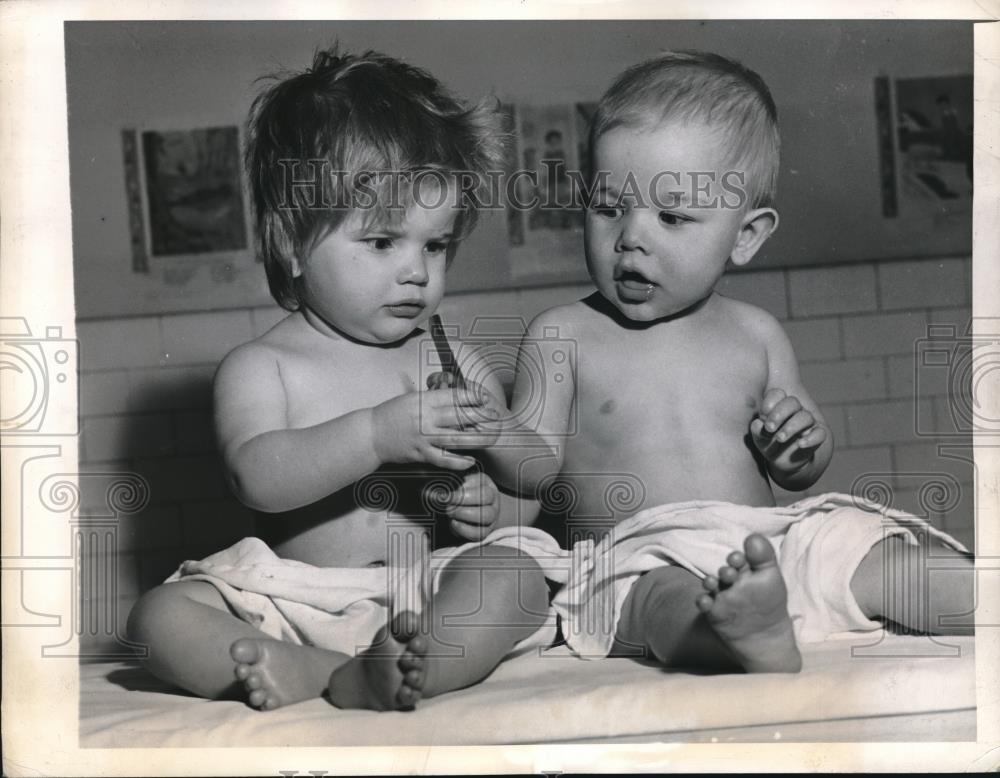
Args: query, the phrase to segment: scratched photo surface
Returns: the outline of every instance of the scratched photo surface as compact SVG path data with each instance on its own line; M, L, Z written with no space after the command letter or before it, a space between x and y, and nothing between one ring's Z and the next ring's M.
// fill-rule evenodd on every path
M691 451L669 396L620 387L619 402L578 387L616 348L640 362L654 355L628 341L610 349L565 324L524 334L538 314L595 295L587 264L585 184L598 173L589 132L598 102L620 72L665 50L708 51L735 59L761 76L774 99L782 141L776 191L777 229L747 265L729 261L715 292L765 312L788 336L801 378L835 443L832 462L807 488L767 486L777 508L772 540L779 549L802 501L823 511L867 511L884 537L902 522L927 552L905 572L887 557L884 574L926 593L975 576L960 554L978 554L981 590L990 576L982 523L997 516L975 496L985 474L972 446L1000 434L994 402L1000 319L973 313L974 27L972 21L622 19L594 21L65 21L63 32L71 287L63 315L39 315L23 300L2 310L4 634L32 635L29 656L77 667L70 749L128 757L129 749L289 748L279 773L340 769L329 760L306 763L296 747L478 746L725 744L971 744L982 739L977 642L967 629L982 612L944 614L951 634L930 636L901 627L804 640L795 610L801 671L721 672L658 660L652 647L622 639L612 659L593 646L612 645L625 596L608 582L634 565L639 573L670 564L699 570L700 539L689 553L640 541L666 520L663 502L685 503L670 469L654 473L620 448L614 431L641 417L669 450ZM566 471L532 486L535 503L513 507L529 529L510 542L535 559L547 582L546 604L533 611L521 576L514 593L529 636L481 682L418 701L414 710L382 712L337 708L325 688L271 711L254 710L227 650L216 661L232 669L233 681L211 701L164 678L152 645L128 621L135 604L191 559L204 579L225 567L220 603L236 616L289 643L318 644L323 614L361 613L376 628L388 619L387 597L433 611L428 560L468 541L447 519L448 490L461 491L461 471L384 467L290 518L246 506L234 493L217 441L213 381L225 355L277 327L290 314L273 300L254 234L253 198L244 164L248 111L270 75L304 71L317 50L335 45L350 55L374 50L428 71L461 101L495 101L507 140L494 191L448 265L438 331L419 336L409 388L486 382L509 405L520 370L519 422L537 424L563 381L578 386L559 446L595 446ZM282 562L281 551L341 511L340 498L352 498L384 537L378 550L341 567ZM488 565L469 575L463 620L505 640L512 626L484 617L495 571ZM822 581L849 581L843 566L862 557L840 549L807 562ZM338 596L350 567L380 592L359 603ZM426 661L462 659L465 648L441 637ZM404 764L375 749L364 771L398 772ZM280 170L299 188L317 186L302 166ZM720 525L712 542L738 548L744 535ZM701 391L714 398L737 393L716 375ZM705 464L721 484L730 453ZM178 617L178 630L200 640L189 611ZM345 651L356 656L372 642L370 627ZM924 599L916 597L903 618L924 619ZM692 394L697 372L667 382ZM789 603L804 602L787 570ZM692 363L707 370L722 358L705 354ZM649 367L650 381L671 372L661 363ZM328 393L345 391L331 372ZM655 397L644 409L626 398ZM539 764L498 761L536 772ZM419 581L395 572L420 569Z

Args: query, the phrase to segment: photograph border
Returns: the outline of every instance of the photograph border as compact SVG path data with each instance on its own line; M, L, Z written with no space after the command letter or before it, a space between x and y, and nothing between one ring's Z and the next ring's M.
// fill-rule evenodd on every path
M3 767L8 775L306 774L318 770L331 774L748 771L988 771L1000 767L1000 629L977 631L978 740L974 743L777 743L427 747L269 749L245 748L78 749L78 666L73 657L40 657L35 629L3 627ZM5 167L1 188L0 251L4 257L0 309L4 318L23 318L32 327L59 328L61 338L75 340L75 328L63 21L83 18L212 19L299 18L412 19L415 9L407 3L297 3L292 7L255 2L209 8L192 2L134 4L67 2L35 3L18 0L0 5L0 114L17 119L2 123L0 151ZM977 24L975 35L975 169L973 275L973 335L989 336L989 318L1000 322L1000 299L989 291L1000 288L1000 225L996 217L1000 188L1000 107L1000 24ZM5 456L2 486L4 583L12 576L31 590L33 611L42 626L70 619L74 608L64 580L68 538L64 527L53 528L40 548L28 549L18 566L8 567L8 551L19 538L18 529L32 519L34 495L21 493L20 475ZM975 441L978 511L977 564L984 579L995 581L1000 557L1000 447L978 436ZM661 3L582 4L494 2L474 7L481 18L664 18ZM787 18L788 6L777 2L677 5L684 18ZM797 11L811 18L899 18L900 4L884 0L880 3L814 3ZM907 3L905 12L922 18L995 20L1000 9L976 2ZM76 433L35 440L61 473L77 473ZM64 392L50 402L53 430L75 429L78 398ZM420 7L427 18L468 18L469 5L447 2ZM980 586L981 606L988 613L1000 613L1000 587ZM986 396L985 418L1000 419L1000 392ZM24 603L11 601L11 586L3 586L3 613L16 612ZM28 445L4 436L4 446Z

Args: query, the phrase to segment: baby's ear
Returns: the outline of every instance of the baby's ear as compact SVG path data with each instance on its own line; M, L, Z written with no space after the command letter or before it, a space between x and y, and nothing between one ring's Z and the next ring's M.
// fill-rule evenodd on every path
M730 259L737 266L745 265L752 259L763 244L778 227L778 212L771 208L757 208L749 211L744 215Z

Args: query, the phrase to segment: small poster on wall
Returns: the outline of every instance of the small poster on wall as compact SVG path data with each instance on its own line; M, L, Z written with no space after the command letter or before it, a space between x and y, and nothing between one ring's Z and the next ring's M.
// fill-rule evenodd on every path
M888 79L883 77L876 81L876 105L882 142L883 216L910 218L916 217L931 218L942 225L952 222L965 224L972 207L973 173L972 149L973 129L973 76L956 76L894 79L890 90Z
M515 185L508 190L508 236L510 247L510 267L512 278L518 281L556 279L564 280L575 275L586 278L582 249L584 213L582 197L589 182L589 156L587 132L596 104L589 103L507 106L516 140L509 165Z
M136 143L136 131L128 129L122 132L132 235L133 269L148 270L148 257L178 257L246 249L248 244L240 171L239 135L236 126L198 129L141 132L141 144Z

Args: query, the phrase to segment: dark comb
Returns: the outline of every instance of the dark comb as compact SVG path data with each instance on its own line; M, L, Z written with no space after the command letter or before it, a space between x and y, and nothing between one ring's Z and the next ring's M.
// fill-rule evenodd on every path
M443 327L439 314L434 314L430 319L430 332L441 362L443 372L451 375L453 379L452 386L456 388L465 387L465 382Z

